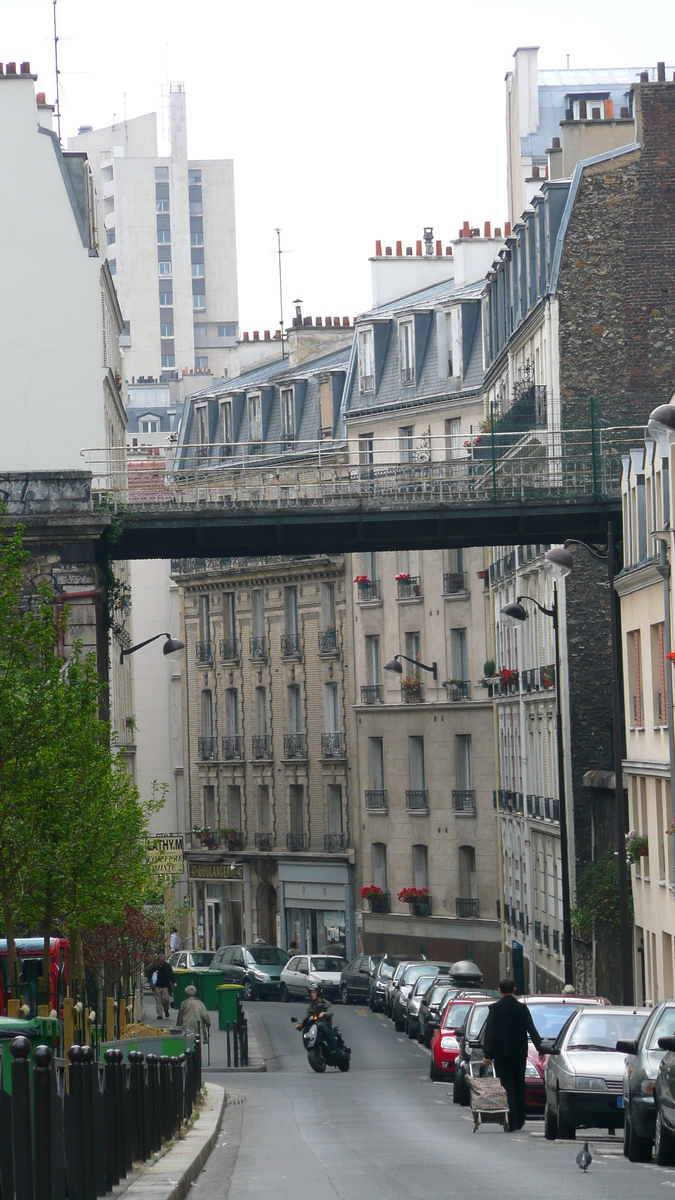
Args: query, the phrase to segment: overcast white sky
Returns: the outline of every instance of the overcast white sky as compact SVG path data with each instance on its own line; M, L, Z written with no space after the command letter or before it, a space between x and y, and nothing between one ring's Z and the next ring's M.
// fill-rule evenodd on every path
M82 124L107 125L127 111L129 117L159 109L160 87L167 79L185 82L190 157L234 158L241 329L274 329L279 317L275 226L283 229L285 317L297 295L306 315L354 315L370 305L369 257L376 238L413 244L428 224L445 243L463 222L503 224L506 214L504 132L504 77L517 45L540 45L539 67L564 67L569 52L571 66L640 66L675 60L675 3L671 0L522 0L517 4L440 0L295 0L201 1L161 0L58 0L64 139ZM1 45L5 60L29 60L49 101L54 98L52 0L0 0Z

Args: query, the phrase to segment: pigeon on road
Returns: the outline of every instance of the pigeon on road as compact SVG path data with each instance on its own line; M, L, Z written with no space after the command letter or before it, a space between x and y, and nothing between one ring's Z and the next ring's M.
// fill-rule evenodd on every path
M576 1155L576 1163L585 1174L592 1161L592 1156L589 1150L588 1143L586 1140L581 1151Z

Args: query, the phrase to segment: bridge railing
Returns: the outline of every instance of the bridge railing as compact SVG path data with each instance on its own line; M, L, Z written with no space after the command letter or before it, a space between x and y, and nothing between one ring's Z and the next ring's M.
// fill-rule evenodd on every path
M96 503L142 510L167 508L268 508L272 507L389 508L513 501L542 501L550 497L569 500L620 495L623 455L644 440L644 426L554 431L538 428L517 435L480 431L460 439L427 435L419 440L397 437L350 438L340 442L294 441L292 451L279 453L279 442L260 443L260 451L250 455L250 445L226 443L166 447L158 457L155 447L146 459L110 449L90 449L81 451L85 466L92 471L92 491Z

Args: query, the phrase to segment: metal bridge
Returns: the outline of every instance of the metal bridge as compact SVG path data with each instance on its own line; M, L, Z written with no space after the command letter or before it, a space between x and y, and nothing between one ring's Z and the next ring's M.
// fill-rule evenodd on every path
M368 436L333 440L168 446L133 450L82 450L83 468L92 472L93 508L123 516L123 528L113 551L118 558L176 558L438 548L562 541L566 538L602 539L609 521L620 540L622 456L644 440L644 426L555 431L538 428L524 433L475 432L458 442L456 437L393 438Z

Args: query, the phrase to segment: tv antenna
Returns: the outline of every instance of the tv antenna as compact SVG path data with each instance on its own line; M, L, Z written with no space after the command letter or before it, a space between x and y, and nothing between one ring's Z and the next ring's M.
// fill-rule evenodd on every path
M56 106L57 128L59 143L61 142L61 121L60 98L60 86L59 82L60 72L58 64L58 44L59 40L57 28L57 12L56 10L57 0L53 0L53 13L54 47L55 77L56 87Z
M279 288L280 302L280 324L282 347L282 358L286 358L284 338L283 296L282 273L282 255L281 240L280 236L281 232L280 228L276 228L278 248L277 250L278 258Z

